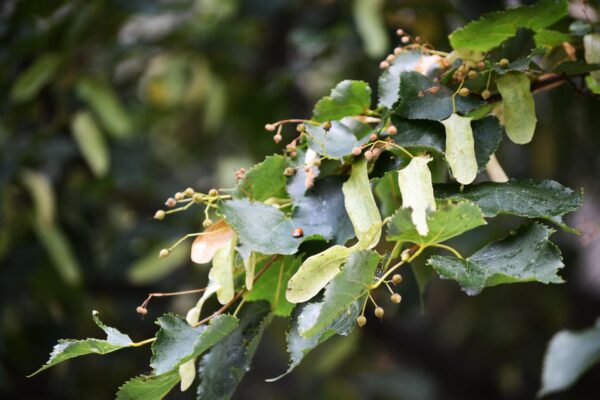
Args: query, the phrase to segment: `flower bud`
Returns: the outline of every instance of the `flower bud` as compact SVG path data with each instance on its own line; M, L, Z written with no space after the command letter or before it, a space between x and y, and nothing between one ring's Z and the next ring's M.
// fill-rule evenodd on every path
M485 100L486 100L491 97L491 94L489 90L485 90L481 93L481 97Z
M159 253L159 258L164 258L170 255L170 250L166 249L161 249Z
M387 133L390 135L394 135L397 134L397 129L394 125L390 125L387 129Z
M367 322L366 316L362 315L358 317L356 321L358 326L361 327L365 326Z
M362 151L360 147L354 147L351 152L352 154L356 156L360 155Z
M177 204L177 200L171 197L170 199L169 197L165 203L165 204L167 207L172 208L176 206Z
M392 295L391 295L390 299L393 303L398 304L400 303L402 299L400 294L396 293Z
M384 309L381 307L376 307L374 313L377 318L383 318L384 314Z
M265 129L270 132L275 131L276 127L276 125L275 124L271 124L269 123L265 125Z
M401 283L402 281L402 276L399 274L395 274L392 276L392 280L393 284L397 285Z
M202 225L205 229L210 227L213 223L213 221L212 220L207 218L207 219L204 220Z
M139 306L136 308L136 312L139 314L143 315L143 316L147 315L148 311L147 309L141 306Z
M158 220L162 220L164 219L166 215L165 211L161 210L157 210L154 216L154 219Z
M218 196L218 190L213 188L209 190L208 195L212 197L214 197Z
M381 61L379 65L379 68L383 70L389 68L390 65L388 61Z

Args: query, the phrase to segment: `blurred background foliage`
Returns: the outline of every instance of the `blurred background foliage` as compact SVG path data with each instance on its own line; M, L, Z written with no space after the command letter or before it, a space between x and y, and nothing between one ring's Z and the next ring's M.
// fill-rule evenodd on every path
M150 218L168 196L189 186L205 192L212 187L232 187L235 168L247 167L279 149L262 127L267 122L310 115L311 105L341 79L363 79L375 86L378 61L395 45L394 30L400 27L446 50L448 32L485 12L522 3L517 1L437 0L5 0L0 5L0 215L0 397L14 399L108 399L127 378L148 371L149 348L120 352L103 358L91 356L66 363L29 380L25 377L44 362L57 338L97 337L90 311L99 310L105 321L140 340L151 336L156 328L152 321L168 309L182 314L195 300L194 296L154 301L144 321L134 311L148 292L182 290L204 286L207 268L190 262L188 246L160 261L157 250L186 233L199 230L202 214L197 209L159 223ZM567 84L552 91L536 95L539 124L535 140L526 147L503 143L498 156L511 177L553 178L568 186L585 188L585 206L569 221L583 232L578 236L558 232L554 238L564 251L567 283L559 286L521 285L493 288L474 298L464 295L455 284L434 279L422 297L412 274L406 270L402 307L389 307L384 322L372 322L348 338L334 339L310 356L295 373L276 383L263 382L286 369L283 320L268 331L255 360L255 367L236 392L237 399L532 399L538 388L542 357L548 339L559 329L588 327L600 314L600 179L600 101L577 95ZM466 252L516 225L509 217L454 244ZM550 398L597 399L600 368L593 368L570 392ZM597 20L598 0L571 4L572 16ZM193 393L173 394L170 398L193 398Z

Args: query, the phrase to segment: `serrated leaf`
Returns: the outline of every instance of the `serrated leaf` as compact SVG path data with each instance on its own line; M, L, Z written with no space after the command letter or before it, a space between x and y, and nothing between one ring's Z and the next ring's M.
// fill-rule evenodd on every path
M413 148L417 150L423 150L443 155L445 151L445 131L443 126L436 122L423 120L406 120L393 115L392 120L399 133L393 137L395 143L406 148ZM501 141L502 135L502 127L499 123L498 119L492 116L488 116L471 122L475 146L475 154L479 171L483 170L487 164L491 156L497 149Z
M313 111L313 120L320 122L324 122L332 120L339 120L345 117L359 115L364 113L369 109L371 101L371 90L368 84L362 81L348 80L344 80L336 85L329 96L324 97L317 102Z
M285 169L288 165L285 157L278 155L274 155L265 158L265 160L251 168L239 182L233 194L234 197L239 198L246 197L253 201L257 201L262 202L270 198L287 198L286 188L287 180L284 174Z
M404 168L398 171L398 183L402 198L402 208L411 209L411 220L416 227L419 234L424 236L428 234L427 215L428 211L435 211L436 207L430 170L427 165L432 159L428 156L418 156L411 159L410 163Z
M117 400L159 400L164 398L180 380L179 374L175 370L166 374L157 376L151 375L142 375L128 381L120 387L116 397Z
M294 210L294 219L298 221L301 226L322 226L319 230L324 233L330 231L332 232L331 239L334 244L345 244L347 241L355 236L353 227L345 207L342 186L343 182L340 177L336 177L330 176L316 182L315 186L305 194L301 196L297 196L293 198Z
M462 201L454 203L446 202L439 202L435 211L432 211L427 214L427 226L430 228L426 236L420 235L411 219L411 213L409 209L403 208L399 209L392 217L388 225L388 241L394 241L411 242L417 244L422 247L442 242L482 225L486 224L481 211L479 207L468 201Z
M304 316L313 314L319 310L319 303L310 303L297 307L294 312L291 319L291 326L287 336L288 351L290 355L290 364L287 371L283 374L275 378L267 379L267 382L273 382L282 378L294 370L308 353L332 336L337 335L347 336L352 330L356 323L356 319L360 313L362 306L361 301L356 301L348 308L348 312L342 314L328 326L321 331L308 338L301 336L299 332L299 320Z
M380 76L378 82L378 91L379 99L378 106L382 106L390 108L397 102L399 97L400 77L400 73L404 71L414 71L423 56L422 52L418 50L407 50L401 52L392 62L389 68L385 69Z
M437 83L432 79L417 72L412 71L400 73L400 80L399 99L395 106L393 113L403 118L433 120L439 121L447 118L453 113L452 98L453 92L446 87ZM482 100L473 96L461 97L463 96L455 96L456 111L462 114L466 114L470 111L484 104ZM428 91L435 87L440 88L435 92Z
M354 147L359 147L369 141L369 133L373 131L369 126L351 118L344 118L340 121L331 121L331 127L327 132L323 127L314 125L306 124L306 131L309 137L308 142L310 148L317 153L331 159L339 159L351 154Z
M223 219L220 219L205 230L194 241L191 248L191 260L196 263L201 264L209 263L213 258L217 251L228 243L234 237L235 233Z
M349 314L351 308L356 301L362 299L368 294L370 285L372 284L376 268L380 261L380 257L375 251L356 251L351 253L343 269L331 282L327 287L322 301L309 313L304 313L299 316L299 324L298 329L301 336L308 337L318 334L329 326L344 314Z
M287 285L286 298L290 303L299 303L307 301L317 295L319 291L323 288L339 273L341 265L346 261L352 251L344 246L335 245L320 253L314 255L305 260L296 273L292 276Z
M295 254L303 238L296 238L292 237L293 230L297 227L293 221L285 216L283 212L271 206L260 203L253 203L245 199L226 201L219 207L226 221L238 235L239 241L238 250L244 259L248 258L252 251L264 254ZM317 233L308 227L303 229L305 236Z
M468 295L475 295L479 293L485 288L510 283L524 282L563 283L562 278L557 275L557 271L564 266L560 252L556 246L547 240L554 230L540 224L532 223L521 227L516 233L510 235L503 239L489 244L466 259L444 256L433 256L428 260L428 264L433 267L442 278L451 279L457 281Z
M104 355L126 347L130 347L133 343L129 336L122 333L115 328L109 327L103 324L98 317L98 311L92 313L95 324L106 333L107 339L87 339L83 340L63 339L59 340L58 344L54 347L46 364L29 376L33 376L57 364L69 359L89 354L97 354Z
M30 66L19 75L11 91L11 98L14 102L21 103L33 99L46 84L50 82L56 73L60 63L60 57L56 54L46 54L41 56Z
M198 370L201 381L198 387L196 400L229 399L232 395L245 374L249 371L251 362L265 329L270 323L272 319L269 306L265 303L257 303L245 307L240 318L240 323L238 327L203 356L199 363Z
M585 59L587 63L591 64L596 63L600 63L600 33L593 33L585 35L583 39L585 54ZM600 72L595 71L590 74L596 83L600 84Z
M555 334L549 343L545 354L542 375L542 386L538 394L539 397L566 389L575 383L584 372L600 361L600 319L595 326L579 332L564 330Z
M472 127L471 129L471 118L459 116L458 114L452 114L450 117L440 122L444 125L446 132L446 140L445 157L450 167L454 179L461 183L466 185L472 183L478 173L478 167L475 152L475 146Z
M508 136L514 143L523 144L530 142L533 136L537 120L535 113L535 106L533 97L530 88L530 82L525 74L517 72L509 72L497 78L496 83L499 92L502 98L504 121L504 125Z
M84 159L96 177L101 177L105 176L109 168L109 153L102 133L96 124L91 114L84 112L78 112L74 117L72 121L72 133L75 140Z
M214 282L218 287L216 291L217 298L220 304L226 304L234 297L234 279L233 272L235 265L235 250L237 242L235 236L230 239L230 241L218 250L215 254L212 265L208 275L209 282Z
M252 290L245 295L245 300L251 302L265 300L269 302L272 306L274 316L289 317L295 305L286 300L286 291L287 283L300 266L303 261L300 257L289 257L281 257L263 273L253 286Z
M211 320L209 324L193 327L181 317L171 314L165 314L156 321L161 329L157 332L156 340L152 345L153 354L150 365L153 369L154 376L171 372L186 362L199 356L234 330L238 324L237 318L226 314L220 315Z
M542 0L531 6L525 6L507 10L490 13L485 15L478 20L469 23L463 27L456 30L449 35L450 43L454 49L464 49L484 52L494 48L516 33L519 28L526 28L536 31L542 30L567 15L567 0Z
M352 164L352 170L349 178L343 185L344 200L346 210L352 222L357 238L361 241L372 226L381 226L382 221L371 190L368 176L367 165L367 160L363 158ZM372 242L367 244L368 248L371 248L379 242L381 232L380 230L373 238Z
M505 183L488 182L469 186L462 189L457 185L435 185L435 191L438 198L455 200L466 199L472 201L480 207L485 217L494 217L499 214L510 214L530 218L542 218L552 222L567 230L571 230L562 220L562 215L576 210L582 205L582 194L565 187L554 181L550 180L537 181L533 180L517 180L513 179Z
M83 78L76 84L76 89L78 94L93 110L97 115L107 131L117 138L123 138L129 136L132 132L132 122L125 108L114 91L110 86L99 80L90 78Z

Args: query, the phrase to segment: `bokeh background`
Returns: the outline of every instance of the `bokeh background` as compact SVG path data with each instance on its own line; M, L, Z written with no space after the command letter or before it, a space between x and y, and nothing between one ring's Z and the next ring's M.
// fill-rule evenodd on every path
M156 329L153 320L168 309L182 314L197 299L193 296L152 301L148 317L142 321L134 309L149 292L199 288L205 283L207 267L190 263L187 245L165 260L157 260L158 250L188 232L198 231L203 217L198 209L158 222L150 218L169 196L189 186L201 190L234 185L234 169L249 166L278 150L263 124L285 118L310 116L312 104L342 79L363 79L376 86L379 60L394 47L397 27L427 38L439 49L448 49L447 33L481 13L522 3L517 0L311 0L3 0L0 4L0 346L0 397L8 399L109 399L127 378L148 371L149 348L125 350L103 357L91 356L67 362L28 380L25 376L44 363L57 339L95 337L101 334L91 320L91 310L99 310L104 321L139 340L150 337ZM511 177L551 178L574 188L585 188L585 206L568 221L583 232L579 236L558 232L553 237L565 253L564 285L525 284L487 289L478 297L468 297L453 283L433 279L422 296L411 272L404 272L403 305L393 307L384 300L386 319L372 322L346 339L333 339L309 356L293 374L276 383L263 382L286 369L285 322L277 321L266 333L254 363L235 395L236 399L533 399L537 390L545 344L557 330L589 327L600 314L600 100L579 95L568 84L536 96L539 125L534 142L523 147L504 142L497 156ZM503 216L492 225L453 244L467 253L523 221ZM600 367L594 367L570 391L550 399L599 399ZM573 16L595 20L600 2L591 0L584 16L581 4L572 4ZM169 398L193 398L193 393L174 393Z

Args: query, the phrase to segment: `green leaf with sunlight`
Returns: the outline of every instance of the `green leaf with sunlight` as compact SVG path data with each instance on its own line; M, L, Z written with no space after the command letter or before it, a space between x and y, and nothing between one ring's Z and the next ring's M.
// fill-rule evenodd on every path
M427 213L427 223L429 230L426 236L420 235L412 221L411 216L411 209L407 208L400 208L392 217L388 225L388 230L387 241L393 241L410 242L418 245L422 247L443 242L475 228L486 224L481 211L479 207L468 201L463 200L458 202L438 202L436 210Z
M369 134L373 131L371 127L347 116L340 121L331 121L331 127L327 130L320 126L306 124L306 132L308 136L309 147L317 153L331 159L339 159L352 153L353 148L361 146L369 141Z
M72 134L84 159L87 163L93 173L97 177L102 177L106 175L109 169L110 158L108 149L102 133L90 113L86 112L79 112L74 117L71 124Z
M364 114L369 108L371 103L371 90L368 84L362 81L344 80L336 85L332 90L329 96L324 97L317 102L313 111L313 120L320 122L324 122L332 120L339 120L345 117Z
M11 98L14 102L22 103L30 100L37 96L41 89L53 79L60 64L60 55L50 53L41 56L34 61L28 68L19 75L12 89Z
M92 315L96 325L106 333L107 339L87 339L81 340L61 339L54 348L47 363L29 376L32 376L53 366L69 359L89 354L97 354L104 355L126 347L129 347L134 344L130 338L116 329L105 325L101 322L98 316L98 312L94 311Z
M463 27L456 30L449 35L449 39L453 48L486 52L498 46L507 39L515 35L519 28L527 28L535 31L539 31L553 24L567 15L568 5L567 0L542 0L530 6L525 6L486 14L478 20L469 23Z
M287 182L284 171L288 165L285 157L278 155L274 155L265 158L265 160L251 168L238 183L233 195L238 198L246 197L253 201L257 201L262 202L270 198L283 199L287 197L286 186Z
M464 291L471 296L479 293L485 288L503 284L523 282L563 283L562 278L557 275L557 271L564 266L559 249L547 239L555 231L536 222L523 226L516 232L498 241L489 244L466 259L444 256L432 256L428 262L442 278L455 280L459 283Z

